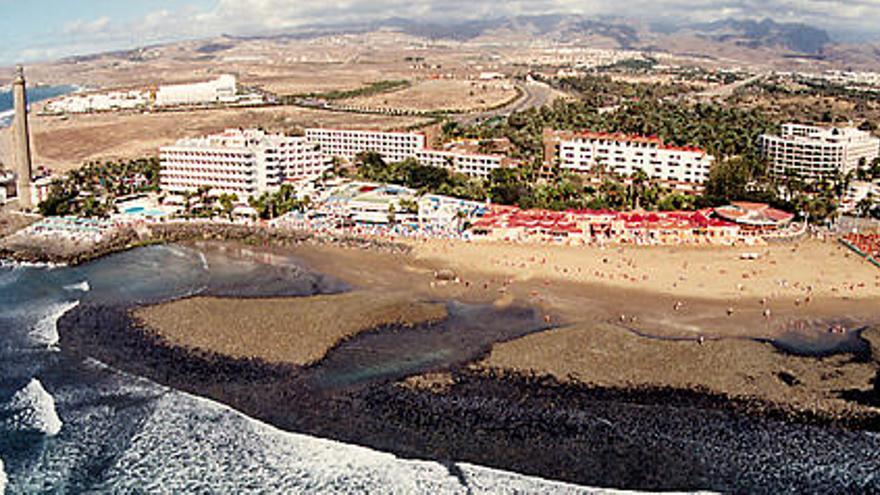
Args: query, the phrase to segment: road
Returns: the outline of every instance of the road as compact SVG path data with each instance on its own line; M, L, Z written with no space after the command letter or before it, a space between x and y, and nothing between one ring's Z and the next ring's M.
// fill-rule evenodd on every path
M730 84L713 88L699 92L686 94L685 97L691 99L706 99L725 98L732 95L737 89L758 81L766 76L766 74L759 74L746 79L734 82Z
M505 106L500 108L484 112L459 115L455 120L462 125L473 125L479 122L498 117L506 116L512 113L522 111L531 108L544 106L554 100L559 94L547 84L535 81L530 81L526 82L517 82L516 85L522 94L516 100Z

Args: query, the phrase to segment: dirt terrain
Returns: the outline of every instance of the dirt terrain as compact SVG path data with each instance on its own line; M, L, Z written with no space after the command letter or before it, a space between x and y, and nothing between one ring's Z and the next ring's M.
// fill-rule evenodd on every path
M59 173L77 167L85 161L132 158L157 155L159 146L172 144L178 139L203 135L237 127L259 127L278 132L293 132L309 126L318 126L375 129L403 129L421 123L424 119L413 117L396 117L320 111L288 106L244 109L224 109L181 112L143 113L110 113L74 116L64 119L58 117L36 116L31 119L34 160L36 165L44 165ZM0 162L11 162L10 132L9 128L0 130Z

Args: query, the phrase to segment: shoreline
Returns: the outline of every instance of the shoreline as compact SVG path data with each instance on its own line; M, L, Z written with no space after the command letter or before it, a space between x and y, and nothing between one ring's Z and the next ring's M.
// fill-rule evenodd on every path
M109 240L85 245L35 240L22 235L17 239L21 231L0 238L0 258L22 263L40 263L75 266L97 260L109 255L151 245L159 245L197 241L241 242L255 246L267 246L271 243L288 247L305 243L326 244L336 244L355 247L387 250L393 252L408 252L410 248L402 243L348 236L328 236L305 231L272 228L257 225L173 222L127 226L114 234Z
M836 299L818 295L808 307L773 303L773 318L762 317L763 304L745 296L733 316L725 313L726 300L678 296L637 289L555 278L544 272L518 279L497 271L479 271L479 264L450 257L426 257L418 244L325 243L294 237L284 242L244 235L238 241L222 241L199 230L201 236L181 236L189 246L251 253L282 254L303 262L305 269L335 278L358 290L405 293L411 301L460 301L503 308L519 305L533 308L555 328L492 340L475 355L447 366L417 365L413 371L339 382L322 378L321 373L362 373L334 368L347 359L345 350L369 345L377 340L393 341L413 331L385 326L360 330L330 346L322 358L304 367L290 360L270 362L249 351L233 356L214 346L182 348L164 339L160 328L145 328L132 319L128 308L80 305L58 320L61 352L90 358L177 389L216 400L283 429L366 446L405 457L468 462L585 485L642 489L744 491L783 482L762 472L744 481L735 477L758 449L769 457L780 455L782 445L759 446L755 441L783 430L793 438L846 438L857 444L868 438L862 431L880 431L880 354L876 329L867 332L874 353L861 363L847 353L818 358L791 356L755 339L783 337L790 318L811 322L804 335L822 335L834 315L877 316L873 298ZM617 318L622 300L633 306L626 316L638 316L636 326L649 330L651 339L609 327ZM650 439L667 434L681 436L683 444L652 451ZM723 458L699 459L687 450L696 442ZM640 431L624 436L584 411L593 411L606 421ZM721 439L733 428L737 437L723 442L706 436L712 430ZM238 304L256 304L268 300L232 297ZM440 327L416 328L423 339ZM408 343L384 350L405 355ZM797 485L798 479L787 477L780 487ZM678 297L687 303L681 310L671 307ZM714 337L721 339L698 343L699 336ZM536 460L536 450L548 454Z
M168 345L136 326L121 309L84 307L67 314L59 323L62 352L96 359L108 365L196 395L218 401L282 429L365 446L408 458L471 463L590 486L653 490L699 490L738 491L799 483L796 479L751 471L741 478L740 468L749 464L762 445L731 444L731 439L712 441L713 447L731 449L731 465L716 465L688 451L693 440L684 439L682 445L644 445L639 437L624 440L611 425L631 424L651 431L667 423L672 432L697 434L704 429L755 428L759 439L783 425L794 430L779 434L800 436L799 428L831 428L834 435L852 436L848 428L880 429L880 424L844 424L805 414L793 416L790 411L754 400L733 399L706 391L658 387L609 387L563 382L548 376L491 370L475 371L466 367L449 372L447 383L439 386L416 386L400 381L374 383L339 392L310 388L303 375L305 369L291 364L272 364L256 359L240 359ZM672 412L689 418L684 425L664 416Z

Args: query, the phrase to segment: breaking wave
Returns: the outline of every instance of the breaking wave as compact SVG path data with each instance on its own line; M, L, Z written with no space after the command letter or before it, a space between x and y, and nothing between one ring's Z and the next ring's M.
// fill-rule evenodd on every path
M251 489L272 493L538 493L596 493L600 490L466 464L445 465L434 461L408 460L367 448L280 430L242 414L222 404L175 391L158 399L152 414L127 449L107 472L102 486L94 487L99 491L191 491L237 492Z
M65 286L64 289L70 291L76 291L87 292L91 290L91 286L87 280L82 281L82 282Z
M22 431L33 431L42 433L48 436L56 436L60 431L63 424L56 411L54 398L48 393L38 379L32 379L27 385L14 394L8 405L11 415L8 420L10 428Z
M57 326L58 320L68 311L79 305L79 301L63 301L51 305L47 310L46 314L34 324L30 333L30 337L34 344L50 347L57 345L59 341L59 336Z
M4 495L7 482L8 482L6 474L4 470L4 465L2 459L0 459L0 495Z

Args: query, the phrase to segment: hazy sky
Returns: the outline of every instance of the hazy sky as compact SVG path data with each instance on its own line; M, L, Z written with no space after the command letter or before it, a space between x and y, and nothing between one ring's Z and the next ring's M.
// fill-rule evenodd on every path
M744 18L770 17L778 21L804 22L828 29L836 38L880 37L880 0L617 0L528 0L495 1L484 0L101 0L0 0L0 64L6 65L19 61L30 61L114 49L128 48L155 42L222 34L249 34L295 27L302 24L380 19L395 16L434 21L568 12L589 15L608 14L646 19L659 18L704 21L729 17Z

